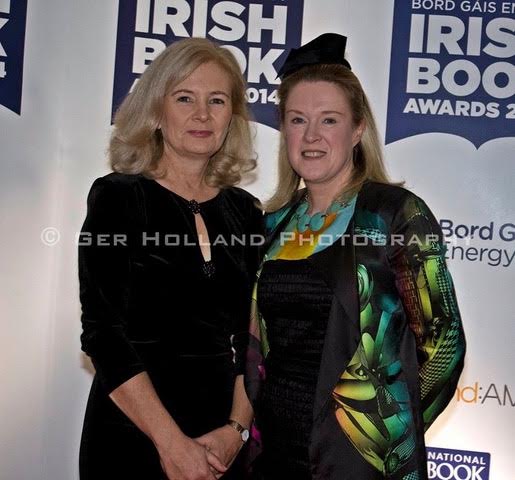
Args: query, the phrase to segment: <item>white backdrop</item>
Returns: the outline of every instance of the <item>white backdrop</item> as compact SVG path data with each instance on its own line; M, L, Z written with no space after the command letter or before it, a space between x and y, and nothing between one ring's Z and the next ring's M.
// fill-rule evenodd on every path
M77 480L77 460L82 417L92 376L88 361L80 352L79 339L80 331L75 236L84 217L86 194L93 179L108 172L105 150L110 130L119 6L117 0L28 0L21 110L19 115L0 105L1 196L2 264L0 316L1 320L0 480ZM483 227L483 237L463 238L449 248L449 264L456 286L468 342L466 367L455 399L427 434L428 446L491 454L490 473L477 467L475 476L468 477L473 465L464 461L452 477L449 468L432 466L432 478L509 480L513 477L511 436L515 426L515 385L513 381L515 319L513 302L515 215L515 119L501 118L491 127L481 123L472 126L469 138L435 130L404 138L384 146L391 177L406 180L408 187L424 198L444 225L461 225L458 234L475 225ZM387 127L394 0L308 0L302 1L268 1L292 9L303 7L301 36L302 44L323 32L332 31L348 35L348 57L370 98L383 137ZM275 154L278 138L275 128L256 122L256 147L259 157L258 180L246 188L265 200L275 185ZM456 2L445 11L418 12L453 15L451 7L466 9L462 4L493 4L502 17L515 22L511 2ZM502 60L513 67L515 51L515 27L505 29L506 57ZM476 129L492 128L491 139L477 148L470 140ZM0 18L9 19L9 5L21 0L0 0ZM515 71L508 69L503 81L515 87ZM0 30L0 44L6 45L7 23ZM418 2L405 0L406 8L414 8ZM268 2L225 2L245 5ZM6 88L0 77L0 90ZM167 1L172 6L182 2Z

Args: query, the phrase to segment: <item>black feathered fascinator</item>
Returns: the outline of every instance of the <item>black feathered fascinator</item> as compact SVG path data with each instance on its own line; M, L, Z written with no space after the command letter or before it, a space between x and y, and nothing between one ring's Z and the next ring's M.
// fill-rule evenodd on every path
M283 80L288 76L305 66L320 64L339 64L351 69L350 65L344 57L347 39L345 36L334 33L325 33L297 49L291 49L284 63L278 72L278 76Z

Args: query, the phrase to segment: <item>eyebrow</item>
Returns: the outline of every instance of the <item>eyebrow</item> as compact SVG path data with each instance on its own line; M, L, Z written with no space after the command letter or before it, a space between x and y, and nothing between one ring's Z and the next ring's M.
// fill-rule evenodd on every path
M326 110L319 113L326 115L329 114L336 114L344 116L342 115L345 115L341 112L333 110ZM293 109L289 109L291 110L287 110L286 113L292 113L304 115L305 114L301 111Z
M185 89L180 89L172 92L171 94L174 95L181 93L184 93L195 94L195 92L191 90ZM215 91L209 92L209 95L223 95L229 98L230 98L229 94L223 91L220 91L219 90Z

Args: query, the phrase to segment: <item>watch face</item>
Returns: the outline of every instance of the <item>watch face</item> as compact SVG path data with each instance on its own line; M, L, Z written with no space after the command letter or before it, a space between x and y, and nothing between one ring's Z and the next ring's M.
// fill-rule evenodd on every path
M246 443L249 438L249 430L245 429L241 432L242 441Z

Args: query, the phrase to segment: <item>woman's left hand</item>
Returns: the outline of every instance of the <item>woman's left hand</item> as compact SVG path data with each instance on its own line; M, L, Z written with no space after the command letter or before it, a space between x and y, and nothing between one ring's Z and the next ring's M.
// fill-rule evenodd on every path
M195 440L216 456L224 465L228 467L232 464L240 450L244 444L239 433L235 429L228 425L225 425L195 439ZM222 476L222 473L215 476L218 478Z

